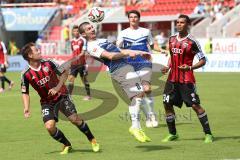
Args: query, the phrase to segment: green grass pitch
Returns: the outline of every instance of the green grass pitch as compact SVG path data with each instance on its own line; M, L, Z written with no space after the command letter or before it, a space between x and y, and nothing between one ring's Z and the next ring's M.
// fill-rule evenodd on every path
M31 116L28 120L23 117L23 109L20 91L20 73L7 73L8 77L16 82L12 91L8 91L0 95L0 160L7 160L80 160L144 160L148 159L155 160L212 160L235 159L240 159L240 129L239 125L240 121L240 109L239 105L240 99L239 95L240 81L240 73L196 73L198 94L200 95L202 105L207 111L212 130L215 137L215 142L211 144L203 144L203 133L199 122L194 112L185 107L175 110L178 116L177 123L177 127L180 138L177 142L162 143L161 140L167 133L167 128L163 116L162 96L155 97L155 109L160 115L160 127L148 129L144 127L147 135L152 138L152 142L146 143L139 143L127 132L130 125L130 121L126 115L128 109L126 104L120 98L116 108L104 115L88 121L89 126L101 145L101 153L93 153L89 143L83 134L75 127L68 122L59 120L58 126L72 142L74 152L67 155L59 155L62 145L56 142L49 136L42 123L39 98L35 91L31 90ZM82 96L73 95L73 98L77 108L80 113L86 112L95 109L98 105L102 103L101 99L94 98L90 101L82 101ZM106 73L101 73L96 82L91 84L91 88L102 91L109 92L117 96L113 88L109 75ZM105 95L104 99L107 100L111 99ZM80 82L79 77L75 82ZM144 126L144 120L141 125ZM109 107L109 103L105 105Z

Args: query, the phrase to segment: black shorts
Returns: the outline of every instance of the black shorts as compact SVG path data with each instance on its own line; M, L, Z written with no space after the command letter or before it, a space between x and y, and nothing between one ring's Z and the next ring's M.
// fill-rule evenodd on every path
M75 106L69 96L64 96L59 99L59 101L55 104L42 104L42 112L43 122L45 123L50 120L56 120L54 121L58 122L58 113L59 111L63 113L66 117L68 117L75 113L77 113Z
M185 103L187 107L192 107L193 104L200 104L200 99L196 92L196 89L194 84L190 83L185 84L179 83L175 83L167 81L165 85L165 87L163 95L163 103L166 104L178 106L180 109L182 106L183 102Z
M4 72L6 72L6 68L4 64L0 64L0 72L6 73Z
M79 73L81 77L86 76L88 73L85 65L72 65L70 71L70 75L75 76L73 77L77 77L78 73Z

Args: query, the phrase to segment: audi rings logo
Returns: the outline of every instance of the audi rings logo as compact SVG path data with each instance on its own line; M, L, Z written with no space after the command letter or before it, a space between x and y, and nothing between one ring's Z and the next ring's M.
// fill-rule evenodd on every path
M182 52L182 49L176 48L172 48L171 50L173 54L182 54L183 50Z
M43 86L48 82L50 81L50 78L51 77L47 76L43 78L38 81L37 83L39 86Z

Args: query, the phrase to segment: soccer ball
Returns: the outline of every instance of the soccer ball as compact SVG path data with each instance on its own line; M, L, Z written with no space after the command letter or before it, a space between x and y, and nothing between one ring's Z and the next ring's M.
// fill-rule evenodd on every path
M88 16L88 18L91 22L96 23L97 23L101 22L104 18L105 14L103 10L101 8L97 7L92 7L94 8L90 9Z

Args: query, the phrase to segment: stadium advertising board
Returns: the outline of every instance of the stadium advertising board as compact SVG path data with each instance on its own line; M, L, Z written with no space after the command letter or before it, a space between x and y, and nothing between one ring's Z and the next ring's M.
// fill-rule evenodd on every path
M234 38L228 38L227 40L225 39L214 39L213 44L213 53L240 53L240 39Z
M195 71L204 72L240 72L240 54L230 54L232 55L226 54L209 54L211 55L206 55L207 59L207 62L205 66ZM194 63L196 63L198 61L196 57L195 56Z
M38 31L43 29L50 19L55 12L56 10L56 8L41 8L36 7L32 8L26 7L28 8L2 8L2 12L6 29L6 30L11 31Z
M212 40L212 49L213 53L220 53L218 54L227 53L225 54L232 53L230 54L240 53L240 39L238 38L215 38L213 39ZM207 42L207 39L198 39L199 42L203 50L204 50L206 42Z
M9 67L8 66L7 71L20 71L25 70L23 69L27 66L27 62L21 57L23 56L18 55L16 56L10 56L8 57Z
M220 53L222 54L210 54L206 55L207 59L207 63L206 64L204 67L197 70L195 71L200 72L240 72L240 54L234 54L228 55L230 54L226 54ZM165 55L161 55L157 54L158 55L153 55L153 63L159 63L165 65L167 65L168 56L167 58ZM193 64L194 62L195 64L198 60L195 56Z

